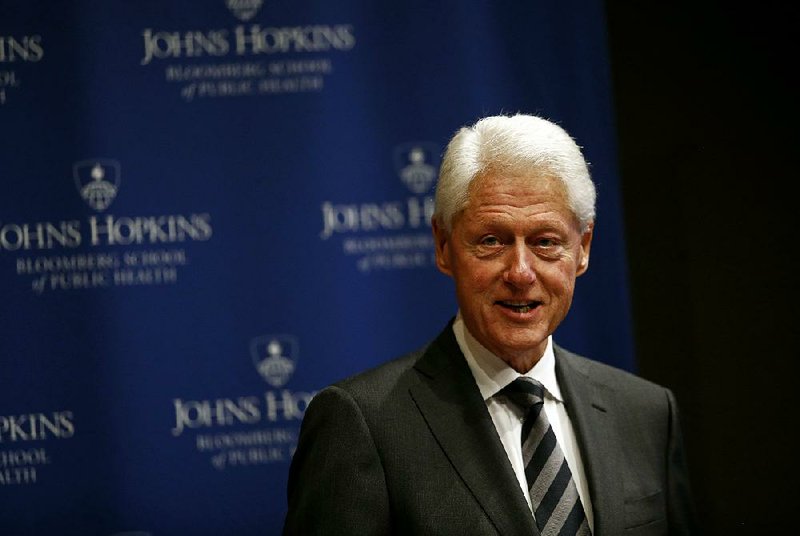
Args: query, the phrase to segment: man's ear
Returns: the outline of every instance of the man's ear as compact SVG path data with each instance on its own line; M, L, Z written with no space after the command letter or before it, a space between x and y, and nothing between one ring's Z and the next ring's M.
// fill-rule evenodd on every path
M433 237L435 246L436 264L439 270L444 274L452 277L453 273L452 270L448 244L449 244L450 236L444 226L442 226L435 215L431 220Z
M579 257L576 275L581 275L588 270L591 244L593 235L594 222L590 222L581 237L580 257Z

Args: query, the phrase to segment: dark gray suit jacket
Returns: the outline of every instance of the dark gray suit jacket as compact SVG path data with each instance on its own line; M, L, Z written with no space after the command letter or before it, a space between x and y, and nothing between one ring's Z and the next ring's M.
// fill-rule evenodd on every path
M306 411L290 471L284 535L338 534L364 536L382 534L419 535L538 535L532 516L475 381L449 326L426 348L326 388L316 395ZM669 390L627 373L555 347L556 372L581 451L594 512L595 536L691 534L693 516L675 400Z

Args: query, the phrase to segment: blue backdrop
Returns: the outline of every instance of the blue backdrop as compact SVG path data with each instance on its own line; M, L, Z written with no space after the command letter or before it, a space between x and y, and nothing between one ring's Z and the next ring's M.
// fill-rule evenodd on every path
M429 223L435 179L443 147L456 129L490 113L538 112L562 124L583 146L599 189L598 216L590 273L580 279L572 312L555 337L565 347L632 370L633 358L603 7L601 0L560 1L314 2L245 0L62 2L0 0L0 292L0 533L15 535L278 535L285 507L285 480L303 412L313 394L328 383L411 350L435 336L455 312L452 282L435 269Z

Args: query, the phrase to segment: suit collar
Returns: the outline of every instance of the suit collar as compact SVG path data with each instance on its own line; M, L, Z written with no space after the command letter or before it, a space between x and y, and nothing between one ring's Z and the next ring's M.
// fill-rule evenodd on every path
M508 364L485 347L472 335L458 314L453 324L453 332L460 348L486 402L521 375L512 368ZM531 369L523 375L533 378L540 382L551 396L558 401L564 402L555 376L555 362L552 337L548 337L547 344L543 355Z
M556 373L564 396L566 408L573 425L583 460L594 514L594 536L622 533L623 529L621 515L624 510L624 504L621 474L621 450L613 439L620 436L615 429L617 420L614 409L614 394L611 388L592 377L589 372L590 362L555 345Z
M479 390L453 335L452 321L426 350L415 365L420 380L410 388L411 395L433 434L457 473L502 535L524 535L538 534L529 509Z

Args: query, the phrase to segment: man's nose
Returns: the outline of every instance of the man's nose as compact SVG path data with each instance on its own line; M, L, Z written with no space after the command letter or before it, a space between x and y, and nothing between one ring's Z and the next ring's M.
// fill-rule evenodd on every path
M532 285L536 281L536 276L533 267L533 252L523 243L515 246L509 253L508 265L503 275L504 281L512 285L520 288Z

